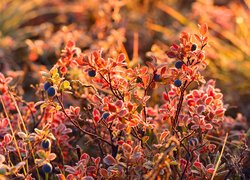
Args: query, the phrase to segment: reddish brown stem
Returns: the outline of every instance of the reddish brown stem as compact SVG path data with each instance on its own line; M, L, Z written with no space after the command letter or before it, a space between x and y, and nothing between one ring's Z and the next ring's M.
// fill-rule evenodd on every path
M58 97L58 96L56 97L59 103L62 108L62 110L66 117L70 120L72 124L82 132L83 132L83 133L95 138L100 140L106 143L111 146L112 146L112 144L106 140L101 137L97 135L87 131L81 128L79 124L74 121L66 112L64 107L62 103Z

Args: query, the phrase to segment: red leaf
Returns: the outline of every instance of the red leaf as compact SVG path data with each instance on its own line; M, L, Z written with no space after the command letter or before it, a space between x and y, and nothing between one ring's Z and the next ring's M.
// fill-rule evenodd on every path
M154 70L155 68L155 67L151 62L147 61L146 63L150 68Z
M168 53L167 51L167 56L170 58L175 58L176 56L176 54L174 52L170 51Z
M80 107L75 107L74 110L75 115L79 115L80 111Z
M215 111L215 115L219 117L222 117L224 114L224 109L219 109Z
M99 172L102 177L107 178L108 178L108 171L106 169L102 168L100 168Z
M66 46L69 48L73 48L71 47L75 46L75 42L71 40L69 41L68 41Z
M96 171L96 167L94 166L88 166L87 169L88 172L95 172Z
M195 161L193 165L198 169L201 169L203 165L202 164L201 162Z
M161 73L161 75L165 73L167 69L168 68L164 67L161 69L160 75Z
M119 116L122 117L124 116L129 112L125 109L124 109L119 112Z
M145 66L143 67L139 70L139 74L141 75L145 74L148 70L148 67Z
M205 128L208 130L210 130L214 127L209 123L207 123L206 125L205 123Z
M199 92L197 91L199 90L194 90L192 93L195 98L199 98L200 96Z
M205 108L203 105L200 105L197 109L197 113L200 114L203 112L204 112Z
M123 104L123 101L121 100L119 100L115 102L115 106L119 107L117 108L122 108Z
M180 161L180 163L186 165L187 163L187 161L185 159L181 158Z
M110 166L117 164L116 160L110 155L107 155L103 160L104 163Z
M146 86L148 85L150 79L149 75L146 75L142 76L142 80L145 87Z
M216 147L216 145L214 144L209 144L208 146L208 150L212 153L213 153Z
M84 176L82 180L93 180L95 179L91 176L85 176L85 178Z
M129 144L125 143L122 144L122 149L128 153L130 153L128 154L132 153L132 148Z
M7 127L8 126L8 122L7 118L4 118L0 120L0 127L1 129Z
M195 101L193 100L188 100L188 102L187 102L189 106L195 106Z
M60 68L60 72L63 74L66 74L67 72L67 67L63 66Z
M169 135L169 131L163 131L165 132L161 133L160 137L160 141L164 140L166 136L167 137Z
M201 42L201 39L199 35L195 34L194 35L195 37L198 42Z
M206 37L203 39L203 43L207 43L208 39L208 37Z
M130 101L127 105L128 111L131 112L132 111L134 106L133 105Z
M12 140L12 136L9 134L5 134L4 137L4 143L6 144L10 144Z
M211 174L213 174L213 173L215 169L214 168L211 168L207 169L207 172Z
M116 112L116 108L117 110L116 106L110 103L108 103L108 108L110 112Z
M163 92L163 97L165 101L169 101L169 98L167 93L165 92Z
M94 119L96 122L99 121L100 117L100 112L95 108L94 107L93 114Z
M213 99L212 97L208 97L205 101L206 105L209 105Z
M85 153L81 155L80 160L85 160L85 161L87 164L90 158L90 156L86 153Z
M117 61L120 62L121 62L125 60L126 58L124 54L122 53L118 56Z
M98 166L100 162L100 157L96 157L98 158L92 158L92 159L94 162L96 166Z
M173 50L178 50L179 46L176 44L172 44L171 48L175 49Z

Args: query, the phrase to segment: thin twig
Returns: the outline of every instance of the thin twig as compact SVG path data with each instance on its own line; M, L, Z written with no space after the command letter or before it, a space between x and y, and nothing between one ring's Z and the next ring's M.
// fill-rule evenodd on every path
M58 97L57 95L56 97L57 99L61 107L62 107L62 111L65 115L71 122L72 124L82 132L85 134L86 134L92 137L96 137L95 138L100 140L106 143L111 146L112 146L112 144L106 140L101 137L97 135L87 131L81 128L79 124L74 121L66 112L64 107L62 103Z

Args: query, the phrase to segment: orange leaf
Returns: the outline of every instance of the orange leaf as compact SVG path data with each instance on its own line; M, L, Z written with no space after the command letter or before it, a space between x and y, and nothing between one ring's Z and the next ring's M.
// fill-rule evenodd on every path
M208 29L208 28L207 24L202 24L200 27L200 32L202 36L203 34L203 36L207 33Z

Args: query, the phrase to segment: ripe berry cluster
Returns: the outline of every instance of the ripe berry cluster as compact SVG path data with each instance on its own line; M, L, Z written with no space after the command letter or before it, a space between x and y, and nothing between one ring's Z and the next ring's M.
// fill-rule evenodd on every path
M44 90L47 91L48 95L48 96L52 97L55 96L56 92L55 88L51 85L53 84L47 81L44 85Z

